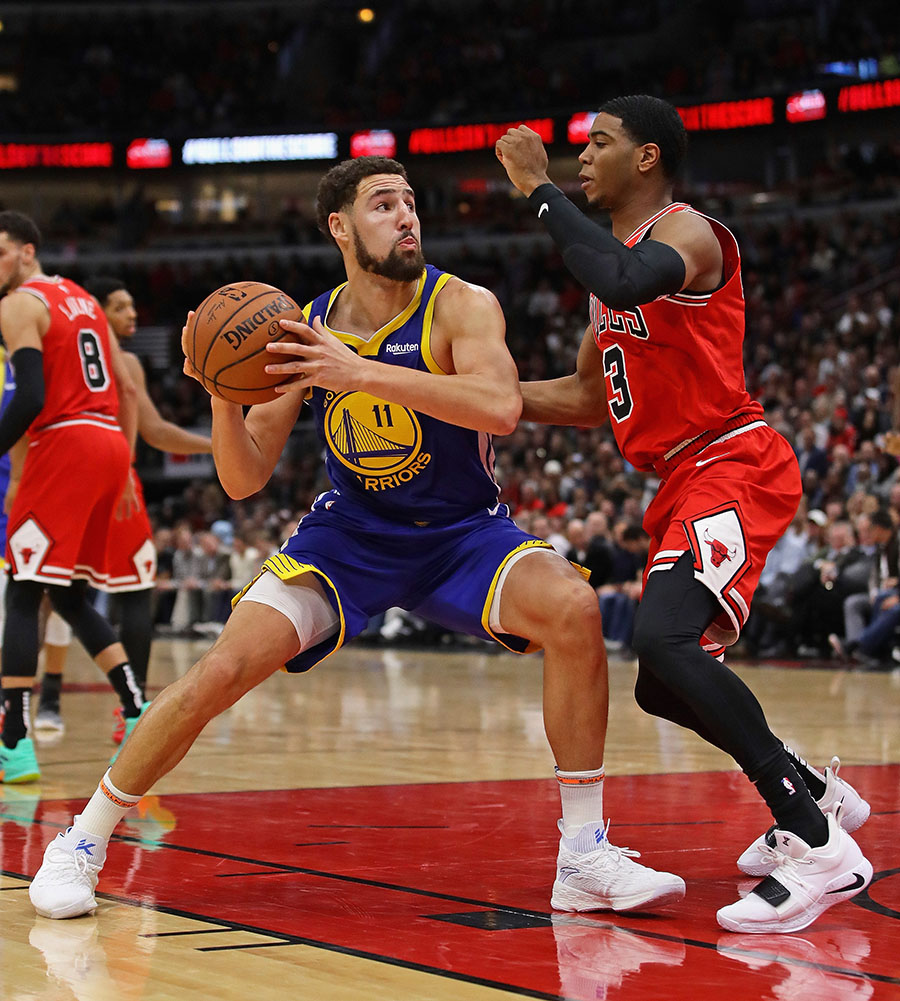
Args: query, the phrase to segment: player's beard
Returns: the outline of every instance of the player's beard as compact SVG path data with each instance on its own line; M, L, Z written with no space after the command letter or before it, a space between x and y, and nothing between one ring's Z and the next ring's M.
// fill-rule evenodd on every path
M354 248L358 264L366 271L399 282L409 282L418 279L426 265L425 258L419 246L413 255L402 255L396 244L385 258L378 259L368 250L358 232L354 230Z

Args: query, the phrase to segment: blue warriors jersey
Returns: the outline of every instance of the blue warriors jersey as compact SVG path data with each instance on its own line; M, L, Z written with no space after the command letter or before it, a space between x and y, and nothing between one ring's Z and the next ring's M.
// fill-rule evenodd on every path
M5 549L7 526L7 516L3 509L3 502L9 485L11 466L10 454L6 453L0 456L0 541L3 545L0 549L0 566L3 562L2 554ZM6 351L0 346L0 362L3 372L3 385L0 394L0 417L6 409L15 391L15 380L14 371L6 356Z
M406 522L430 522L455 520L498 504L499 488L493 477L494 454L491 435L450 424L358 390L338 393L315 388L310 396L318 431L326 450L326 468L334 488L382 516ZM431 336L436 296L452 276L428 265L419 279L412 301L399 315L366 339L330 327L328 317L344 285L318 296L305 310L309 322L318 315L326 329L363 357L399 366L445 375L431 353Z

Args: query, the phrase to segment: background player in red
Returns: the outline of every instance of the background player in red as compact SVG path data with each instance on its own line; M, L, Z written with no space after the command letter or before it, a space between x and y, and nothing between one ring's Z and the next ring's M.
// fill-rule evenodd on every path
M793 519L801 493L799 469L790 445L764 422L762 408L745 390L743 367L744 306L738 246L723 225L673 200L673 183L686 149L686 133L674 106L650 96L629 96L606 102L593 122L579 177L589 202L610 212L612 233L588 220L548 179L548 159L539 136L525 126L507 131L495 150L514 185L527 196L577 279L591 292L591 318L571 377L522 385L525 419L560 425L597 425L609 417L621 452L638 470L655 471L663 482L643 521L651 543L632 645L640 660L636 699L646 711L686 726L731 755L754 783L771 810L776 826L740 857L745 870L770 873L748 896L718 911L719 924L735 932L786 932L804 928L828 907L863 890L873 869L841 824L857 826L868 817L868 805L829 769L823 777L795 758L771 732L759 703L747 686L717 658L739 637L766 555Z
M151 601L156 579L157 556L140 480L131 472L137 503L130 516L110 524L108 579L102 589L110 594L109 611L112 622L119 627L119 634L135 678L143 691L146 686L153 627ZM161 451L179 454L209 454L212 450L211 438L180 427L162 416L147 392L145 374L140 360L133 352L122 350L124 366L137 389L137 431L148 445ZM121 344L127 344L136 332L137 314L133 298L123 281L115 277L99 276L87 281L85 287L99 302L115 336ZM35 726L39 727L44 718L59 718L59 703L62 679L61 666L57 660L54 671L45 669ZM113 741L120 742L126 734L126 724L121 709L117 709L118 722L113 734Z
M61 277L43 275L37 256L41 236L33 221L19 212L0 211L0 326L16 375L16 390L0 422L0 453L5 452L27 432L30 440L21 479L9 513L6 556L10 574L3 642L2 687L5 707L0 758L4 782L30 781L40 776L33 745L28 735L29 696L37 668L39 607L46 588L52 601L119 694L127 719L142 713L143 696L112 628L87 601L87 582L101 584L108 578L107 528L117 513L127 515L134 500L129 474L136 423L136 392L106 320L95 299L76 284Z

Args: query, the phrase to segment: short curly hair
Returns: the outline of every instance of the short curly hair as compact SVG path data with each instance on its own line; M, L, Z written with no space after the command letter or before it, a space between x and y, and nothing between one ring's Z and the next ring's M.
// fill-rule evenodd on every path
M23 245L29 243L34 246L36 251L40 249L41 241L41 233L33 219L23 213L12 210L0 211L0 232L6 232L13 241Z
M381 156L364 156L354 159L345 160L331 168L321 179L318 186L316 204L317 225L322 234L333 240L328 224L329 215L344 209L354 201L360 182L367 177L378 174L393 174L401 176L408 184L408 179L405 167L399 161Z

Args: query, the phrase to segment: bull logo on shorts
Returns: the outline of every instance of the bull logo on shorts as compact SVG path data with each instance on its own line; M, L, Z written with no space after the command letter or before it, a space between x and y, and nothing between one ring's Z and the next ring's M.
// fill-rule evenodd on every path
M710 535L708 527L704 530L703 541L711 548L711 560L714 567L718 569L726 561L730 562L736 554L738 546L726 547L722 542Z

